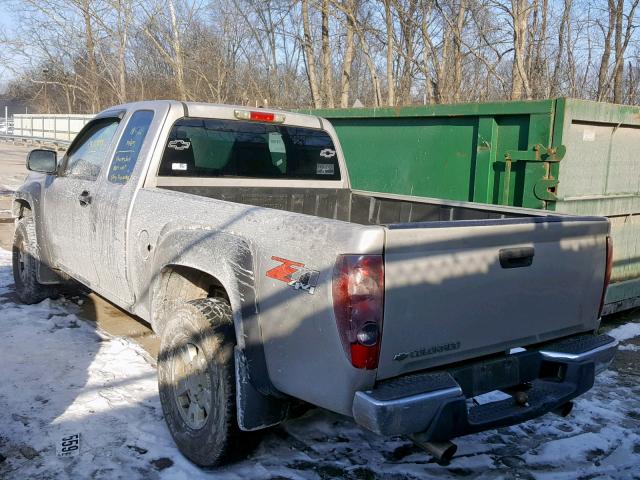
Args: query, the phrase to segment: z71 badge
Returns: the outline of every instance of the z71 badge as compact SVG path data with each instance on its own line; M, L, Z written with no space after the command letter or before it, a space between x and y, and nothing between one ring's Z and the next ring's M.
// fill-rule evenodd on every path
M270 258L281 264L267 271L266 276L283 282L297 290L302 290L313 295L318 282L319 272L311 269L305 268L305 264L274 256Z

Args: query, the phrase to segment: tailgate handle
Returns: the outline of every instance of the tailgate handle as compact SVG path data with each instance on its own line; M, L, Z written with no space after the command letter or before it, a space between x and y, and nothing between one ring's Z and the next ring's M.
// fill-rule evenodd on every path
M534 257L534 247L521 247L519 248L508 248L499 250L499 258L502 268L514 268L527 267L531 265Z

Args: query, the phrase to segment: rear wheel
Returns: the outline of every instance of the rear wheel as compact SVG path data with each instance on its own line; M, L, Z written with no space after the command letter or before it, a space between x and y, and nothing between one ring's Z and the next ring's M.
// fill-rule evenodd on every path
M195 300L182 304L170 314L163 328L158 366L158 378L161 403L168 427L179 449L185 456L198 465L207 467L221 465L237 454L240 444L240 437L245 435L238 427L236 416L234 355L235 338L231 308L227 300L220 297Z
M37 303L47 298L58 294L58 289L54 286L40 284L37 280L37 271L39 259L39 253L35 230L35 225L32 217L24 217L17 222L13 240L12 257L13 269L15 288L18 298L23 302L29 304Z

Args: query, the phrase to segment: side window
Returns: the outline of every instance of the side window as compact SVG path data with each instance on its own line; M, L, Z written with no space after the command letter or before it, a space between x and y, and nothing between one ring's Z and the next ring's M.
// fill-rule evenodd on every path
M123 134L119 142L111 164L108 176L108 181L117 184L125 184L129 179L134 169L143 143L154 115L153 111L145 110L141 110L135 112L131 117Z
M106 159L110 145L118 126L119 120L114 118L108 118L95 121L89 125L87 129L82 132L81 135L68 153L64 172L68 176L73 176L93 180L97 178Z

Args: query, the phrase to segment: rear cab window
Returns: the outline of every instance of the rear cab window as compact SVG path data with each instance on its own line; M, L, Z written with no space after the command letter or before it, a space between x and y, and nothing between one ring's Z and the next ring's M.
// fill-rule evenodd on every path
M135 167L140 152L154 115L154 112L150 110L140 110L133 113L121 137L112 160L108 175L108 181L117 184L123 184L127 183Z
M184 118L177 121L173 126L166 144L158 174L161 177L240 178L254 178L312 180L341 180L340 169L334 144L327 132L313 128L235 120Z

